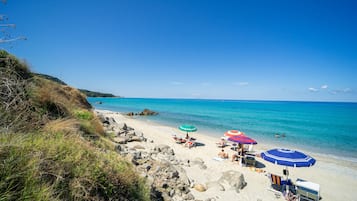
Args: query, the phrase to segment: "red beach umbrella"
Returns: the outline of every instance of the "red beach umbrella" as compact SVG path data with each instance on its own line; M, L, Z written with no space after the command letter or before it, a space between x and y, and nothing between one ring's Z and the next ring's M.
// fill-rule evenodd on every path
M233 136L228 138L228 140L234 142L242 144L257 144L257 142L253 139L243 134L235 136Z
M223 136L230 137L242 135L244 135L244 133L240 131L236 130L229 130L223 134L225 135Z

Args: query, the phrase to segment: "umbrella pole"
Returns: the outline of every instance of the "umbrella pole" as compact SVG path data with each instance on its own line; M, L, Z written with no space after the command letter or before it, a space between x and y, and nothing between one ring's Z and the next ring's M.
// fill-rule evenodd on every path
M286 190L287 196L289 194L289 190L288 179L288 175L289 175L288 171L288 167L286 166L285 170L287 171L285 171L286 175L285 173L286 177L286 182L287 182L286 186Z

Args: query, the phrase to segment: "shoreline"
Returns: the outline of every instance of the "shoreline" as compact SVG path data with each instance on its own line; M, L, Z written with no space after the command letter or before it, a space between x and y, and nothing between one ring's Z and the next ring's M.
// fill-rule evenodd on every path
M319 159L323 161L327 161L330 163L336 163L337 160L339 165L341 162L347 166L352 167L357 171L357 158L355 158L344 156L335 155L328 153L326 153L316 152L294 146L284 147L279 147L278 144L280 142L273 143L275 142L267 142L265 141L262 145L261 140L260 140L256 146L255 144L255 147L259 147L260 150L266 150L274 148L288 148L301 151L315 158ZM130 117L125 115L125 112L121 112L106 110L96 109L94 110L113 112L118 113L124 117L133 119L157 126L164 126L172 128L173 130L179 132L177 133L182 133L177 128L172 126L165 122L156 121L148 120L145 116L141 117L140 116L136 117ZM197 132L202 133L204 133L204 136L217 140L224 135L219 136L215 133L208 129L201 129Z
M338 107L329 103L317 105L316 109L310 110L312 106L308 103L295 105L278 104L274 101L272 104L262 105L251 102L235 104L215 102L192 102L185 102L185 100L169 101L160 102L161 99L136 99L124 101L111 101L108 99L98 99L108 103L101 105L92 105L99 109L111 110L123 113L134 111L140 112L144 108L151 108L161 113L158 117L147 117L147 120L171 127L177 127L177 124L192 122L203 133L216 137L220 137L225 132L230 129L237 129L247 133L247 135L260 142L271 145L274 147L287 147L298 150L303 150L308 153L312 153L327 157L331 157L348 162L355 162L357 165L357 149L355 145L357 140L354 136L354 124L351 120L354 115L350 115L345 109L342 111L347 115L342 115L340 108L345 106ZM345 118L349 119L346 123L348 129L341 126ZM207 111L200 115L194 115L201 110L205 111L207 107ZM286 134L286 137L276 137L277 133ZM322 116L319 112L321 110L325 111L326 115ZM333 111L340 115L332 118ZM339 117L337 122L332 119ZM90 99L91 103L97 99ZM189 104L187 107L182 105ZM327 123L331 121L336 123ZM297 118L293 118L295 114Z
M192 189L192 193L196 199L205 199L213 196L217 196L216 200L232 199L232 196L241 198L241 200L277 200L273 193L267 190L270 186L270 181L264 174L258 173L247 167L241 167L228 159L220 162L213 160L219 151L215 144L219 139L208 135L199 131L192 134L190 134L205 145L189 149L177 144L172 140L172 133L181 136L185 135L176 128L158 124L160 123L125 116L118 112L106 110L94 110L100 113L114 118L120 122L124 122L128 125L141 132L150 139L153 139L154 143L165 144L173 148L175 152L176 157L182 160L193 160L197 157L201 158L207 166L207 170L201 170L197 167L185 168L188 176L199 183L205 183L213 181L219 177L224 170L235 170L242 173L248 185L238 193L230 190L222 191L208 188L206 192L199 192ZM314 154L308 154L313 156L318 161L314 166L307 168L289 168L290 172L290 177L295 181L298 177L312 182L320 184L322 200L354 200L354 186L357 186L357 166L351 162L346 162L329 157L322 156ZM282 171L284 167L272 164L260 158L256 158L258 162L264 165L264 170L282 176ZM269 148L274 148L267 144L258 143L258 145L254 146L254 150L258 153ZM226 148L230 156L234 152ZM284 200L280 197L279 200Z

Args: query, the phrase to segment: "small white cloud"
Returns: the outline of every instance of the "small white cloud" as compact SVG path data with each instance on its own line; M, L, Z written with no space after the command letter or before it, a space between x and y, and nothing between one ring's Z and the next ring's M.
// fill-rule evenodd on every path
M175 81L173 81L169 84L176 85L183 85L183 83L181 82Z
M246 82L236 82L232 84L234 84L235 85L242 86L246 86L250 83Z
M351 90L350 88L346 88L342 90L344 91L343 92L347 93L352 91Z
M322 84L321 89L327 89L328 87L328 85L324 84L326 85L323 85Z
M307 89L311 92L317 92L318 90L318 89L311 87Z

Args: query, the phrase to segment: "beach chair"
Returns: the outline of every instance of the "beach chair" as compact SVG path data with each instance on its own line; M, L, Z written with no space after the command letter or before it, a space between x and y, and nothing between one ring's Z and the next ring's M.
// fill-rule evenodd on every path
M191 148L195 146L196 146L196 144L195 140L190 140L186 142L185 145L186 146L189 148Z
M245 155L244 159L246 166L250 166L255 167L256 162L255 157L254 155L247 155L249 154Z
M177 135L173 135L173 140L174 138L175 142L179 144L186 143L186 139L181 138L176 136Z
M315 183L311 182L301 179L297 179L296 182L296 192L299 198L299 200L306 201L318 201L320 198L320 185Z
M269 178L270 176L271 186L274 190L281 192L284 190L285 190L285 186L288 185L292 185L292 184L291 180L285 181L287 180L282 180L281 176L275 175L270 173L271 174L268 174Z
M234 143L231 145L231 149L234 151L237 151L238 147L238 144Z

